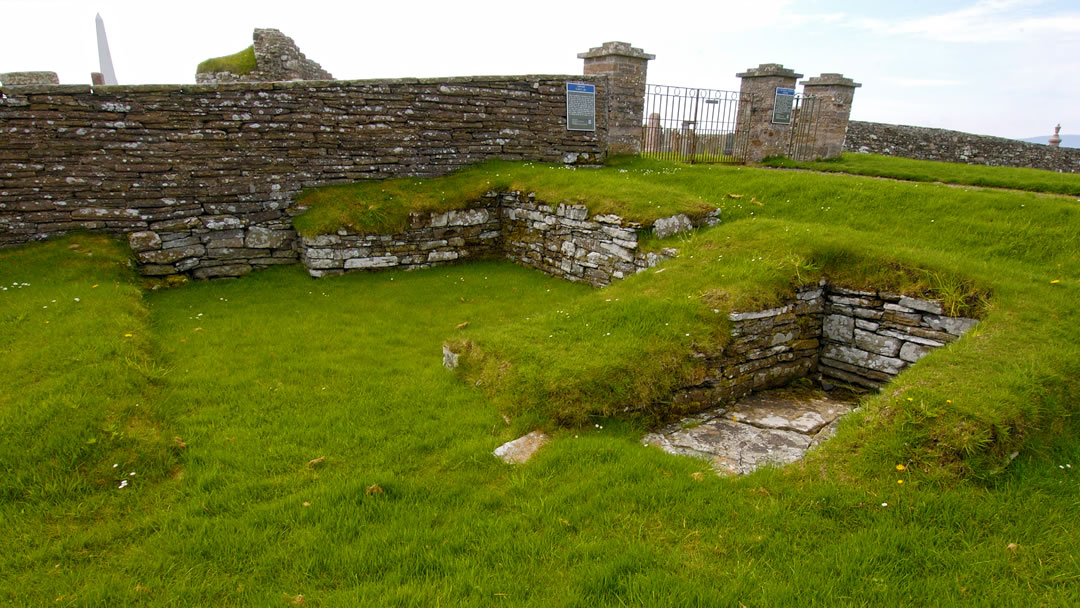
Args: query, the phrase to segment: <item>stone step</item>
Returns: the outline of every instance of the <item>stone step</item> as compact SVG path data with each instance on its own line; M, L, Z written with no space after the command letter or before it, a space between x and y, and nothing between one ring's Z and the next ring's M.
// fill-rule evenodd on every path
M837 420L855 407L854 399L848 394L826 394L818 390L797 390L782 389L751 394L732 406L712 409L684 419L645 436L641 442L661 448L669 453L706 459L719 475L747 474L766 464L783 465L800 460L808 449L830 436Z

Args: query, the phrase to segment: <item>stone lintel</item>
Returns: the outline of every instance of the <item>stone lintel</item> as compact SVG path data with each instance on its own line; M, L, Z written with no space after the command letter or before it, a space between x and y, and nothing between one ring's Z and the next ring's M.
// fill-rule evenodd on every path
M796 73L793 69L785 68L782 64L770 63L764 63L755 68L751 68L744 72L735 74L740 78L771 77L779 77L799 79L803 77L803 74Z
M630 43L617 41L604 42L601 47L594 47L586 52L579 53L577 57L583 59L595 59L610 56L622 56L646 60L653 60L656 56L652 54L645 53L642 49L638 48L632 47Z
M853 79L847 78L838 73L823 73L819 76L810 78L799 83L804 86L839 86L857 88L863 84L854 82Z

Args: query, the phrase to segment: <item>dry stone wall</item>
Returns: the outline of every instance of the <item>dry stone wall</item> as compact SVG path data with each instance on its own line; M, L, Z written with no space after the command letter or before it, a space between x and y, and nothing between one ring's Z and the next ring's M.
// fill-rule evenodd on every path
M916 159L996 166L1031 168L1073 173L1080 173L1080 149L1060 148L997 137L983 136L949 130L858 121L851 121L848 125L844 148L847 152L870 153Z
M332 234L299 238L299 256L311 276L317 277L340 274L347 271L392 268L419 269L450 262L500 255L501 226L497 207L481 207L434 214L411 214L406 232L391 235L355 233L345 230Z
M857 387L876 389L934 349L954 341L975 325L976 319L948 316L939 302L883 292L854 291L821 283L819 287L798 291L795 300L780 307L761 311L730 313L729 318L733 325L731 340L719 354L695 353L694 357L704 362L707 374L701 384L677 390L672 402L677 412L699 411L723 403L733 402L753 392L784 385L797 378L812 376Z
M434 177L488 159L599 163L606 155L606 77L558 76L516 76L362 81L250 83L215 85L125 86L33 86L0 88L0 247L80 229L130 234L143 270L151 274L191 273L195 276L232 276L295 257L290 221L300 189L331 183L402 176ZM567 131L565 123L565 82L591 82L597 86L597 132Z
M333 234L299 238L299 256L311 275L318 277L351 271L384 268L414 269L480 257L503 256L512 261L570 281L583 282L600 287L656 264L673 252L643 252L638 249L640 225L614 215L600 215L589 218L587 207L576 205L550 205L535 201L535 196L518 192L492 193L468 209L432 214L412 214L405 232L389 235L351 232L343 229ZM695 223L683 215L657 220L652 230L665 235L719 222L719 210Z
M884 292L856 291L833 287L825 294L825 307L822 333L823 341L818 368L822 375L848 383L873 388L879 386L934 349L956 340L977 322L973 319L948 316L939 302L920 299Z

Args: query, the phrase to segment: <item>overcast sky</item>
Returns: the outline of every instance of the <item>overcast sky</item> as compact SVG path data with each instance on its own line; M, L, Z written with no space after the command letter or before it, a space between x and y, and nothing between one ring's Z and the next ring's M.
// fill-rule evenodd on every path
M98 66L94 17L99 11L104 20L117 76L120 84L193 83L196 64L205 59L234 53L251 44L253 28L276 28L293 38L304 53L340 79L511 74L581 74L582 64L576 53L610 40L626 41L658 57L648 66L650 83L737 90L735 73L766 62L781 63L807 76L837 71L862 83L854 98L853 119L936 127L1008 137L1048 136L1059 122L1063 133L1080 133L1080 0L759 0L572 2L457 1L256 1L0 0L4 28L0 44L0 71L55 70L64 84L87 83Z

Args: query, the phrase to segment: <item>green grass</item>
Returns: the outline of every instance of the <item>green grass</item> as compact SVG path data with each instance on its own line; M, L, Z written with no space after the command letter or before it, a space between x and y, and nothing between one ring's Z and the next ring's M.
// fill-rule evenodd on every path
M256 61L253 45L243 50L231 55L208 59L200 63L197 67L196 73L206 73L229 72L238 75L248 74L256 68Z
M717 207L716 199L708 199L682 188L660 187L639 174L678 176L683 169L679 166L624 158L613 160L609 169L602 171L562 166L527 163L490 162L437 179L403 178L326 186L305 191L298 198L298 204L311 209L294 220L295 229L307 236L331 233L342 227L364 232L393 233L405 228L410 212L429 213L479 206L485 193L517 191L535 194L537 199L549 204L585 204L593 215L615 213L627 220L649 225L657 219L683 213L693 218L702 217ZM627 167L635 167L633 174Z
M602 290L569 284L506 263L486 262L411 272L384 272L311 280L296 266L142 295L125 264L128 253L103 237L79 237L0 252L0 378L0 447L4 469L0 507L0 599L10 605L291 605L300 594L306 606L371 605L685 606L690 605L1072 605L1080 602L1080 566L1075 548L1080 518L1080 447L1075 395L1080 391L1079 271L1080 218L1074 201L1057 197L750 168L676 167L625 162L592 173L602 180L723 205L724 225L662 242L681 248L680 258ZM731 479L691 476L706 465L639 445L646 422L663 414L643 404L694 373L688 350L721 348L727 310L770 305L801 284L823 277L850 287L875 286L937 296L983 321L963 339L928 356L849 416L837 437L801 464ZM536 425L551 430L555 440L525 466L505 466L490 451ZM461 374L440 367L442 343L472 344Z
M767 166L884 177L919 182L938 182L951 184L1013 189L1070 195L1080 195L1080 173L1060 173L1036 169L986 166L907 159L869 154L844 153L841 158L810 162L800 162L778 157L765 160L763 164Z

